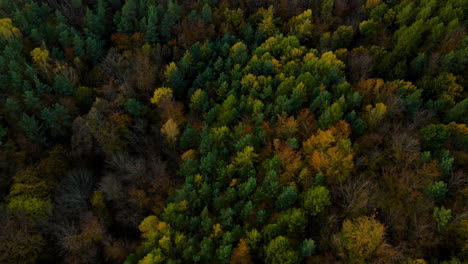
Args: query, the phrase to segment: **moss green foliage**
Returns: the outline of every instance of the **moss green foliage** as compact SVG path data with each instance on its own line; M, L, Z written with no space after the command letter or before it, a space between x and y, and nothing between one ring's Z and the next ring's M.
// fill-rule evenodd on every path
M311 188L304 193L304 207L307 211L308 213L312 215L316 215L324 210L326 206L327 206L331 205L330 196L330 192L323 186L317 186L319 187L315 187Z

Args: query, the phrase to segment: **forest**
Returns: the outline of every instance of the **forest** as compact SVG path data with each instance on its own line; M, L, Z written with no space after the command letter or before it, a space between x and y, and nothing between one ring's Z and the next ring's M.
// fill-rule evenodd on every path
M212 264L333 264L460 264L468 262L468 90L468 0L0 0L0 264L104 263L143 264Z

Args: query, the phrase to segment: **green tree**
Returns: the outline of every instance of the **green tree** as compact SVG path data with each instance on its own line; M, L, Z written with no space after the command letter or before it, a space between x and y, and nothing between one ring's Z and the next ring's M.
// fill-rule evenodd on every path
M4 106L5 108L10 114L11 115L15 117L19 116L22 111L21 107L19 103L16 99L12 98L7 98Z
M129 34L135 32L137 29L137 0L128 0L129 1L126 1L121 10L120 19L119 23L117 25L117 31L122 33L126 33Z
M277 30L275 25L274 16L274 11L272 6L269 6L271 7L267 10L263 12L263 19L259 25L258 26L259 29L263 31L263 34L264 32L266 36L273 36L276 31Z
M186 81L184 80L184 76L176 64L172 62L167 67L164 74L165 74L166 80L169 87L174 91L174 95L178 98L182 98L184 94L186 86Z
M86 34L92 34L96 36L103 36L106 32L106 22L105 12L106 8L104 0L98 0L96 13L94 13L91 9L87 8L86 12L85 23L85 29Z
M420 130L423 142L426 147L430 150L437 151L441 149L443 145L448 139L450 136L450 132L444 125L438 124L433 124Z
M135 99L131 98L132 99L127 100L126 106L125 106L128 113L129 113L133 116L136 117L140 116L143 112L144 109L144 105L139 101Z
M88 36L86 40L86 51L87 55L93 63L98 63L103 55L104 55L104 46L105 42L97 37L93 36Z
M222 125L228 125L237 117L238 113L237 109L235 108L238 103L238 102L237 98L233 95L231 94L226 98L221 106L220 112L218 116L218 120L221 126Z
M331 41L331 46L332 50L335 50L341 48L345 48L349 47L353 39L354 33L354 29L350 26L339 26L335 32L333 33Z
M73 8L78 9L82 7L82 0L72 0L71 3L71 4Z
M448 122L451 122L468 123L468 98L463 100L458 103L447 112L445 120Z
M330 197L330 193L326 187L322 186L316 186L318 187L313 187L306 191L304 195L304 207L308 213L312 215L316 215L324 210L327 206L331 205Z
M208 23L212 23L212 11L210 5L207 3L205 3L203 7L201 12L203 20Z
M255 191L257 184L256 178L254 177L249 177L248 180L241 184L240 184L238 193L240 198L245 199L251 194Z
M442 201L445 197L446 194L448 190L447 185L446 183L442 181L439 181L429 185L425 188L425 194L432 199L436 201Z
M294 264L299 263L300 260L297 252L293 250L291 245L288 239L282 236L279 236L274 239L270 241L268 245L266 246L265 251L266 256L265 261L272 264Z
M57 103L51 108L44 108L41 113L41 118L50 130L52 136L63 136L65 133L67 128L71 126L70 116L67 109L62 105Z
M33 91L25 91L24 93L24 97L23 101L27 109L31 111L35 111L39 110L42 106L41 100L37 97L35 96Z
M67 78L62 75L59 74L54 77L54 79L53 90L57 93L61 95L66 95L68 96L73 95L74 91L74 86L72 82Z
M172 37L172 29L174 25L180 17L181 13L181 8L177 3L173 1L169 1L168 3L168 7L166 12L164 12L160 26L161 35L163 40L165 41L169 41Z
M190 125L187 125L180 138L180 147L185 150L195 148L198 144L199 140L199 136L196 130L189 124Z
M321 128L324 129L330 126L331 125L333 125L342 119L344 114L343 112L345 108L345 98L342 96L341 98L325 109L324 113L319 117L318 123Z
M304 234L308 221L306 214L303 209L292 208L282 212L278 218L278 225L280 226L281 230L285 230L290 237L300 237Z
M83 40L78 33L75 33L73 38L73 42L72 45L75 56L82 57L85 55L84 42Z
M290 207L296 202L297 196L297 191L295 187L289 186L284 189L283 193L278 196L278 200L276 201L276 205L280 210L284 210Z
M360 23L359 26L359 32L368 39L371 40L375 39L377 35L379 29L378 25L379 26L375 21L371 19L372 20L367 20Z
M20 125L24 132L26 136L27 137L31 140L40 143L45 143L45 139L44 130L43 126L39 123L34 116L30 116L25 113L23 113L21 121L20 120Z
M152 5L148 8L147 19L146 36L146 41L149 43L153 44L158 42L159 38L158 19L158 12L156 6Z
M433 217L437 224L437 231L439 232L443 232L448 224L452 218L451 210L446 208L442 206L443 207L435 207L433 211Z
M332 18L332 13L334 5L335 0L323 0L321 4L321 18L325 21L327 22L331 20Z
M241 166L246 165L253 166L253 164L256 160L258 157L258 153L257 155L254 151L254 148L251 146L246 146L242 152L238 152L236 156L234 157L233 161L233 165L239 167L243 167Z
M442 149L442 150L436 152L437 155L439 159L439 166L441 170L441 175L446 178L449 177L453 167L454 163L454 158L451 154L449 150Z
M290 19L288 23L289 29L289 31L293 34L299 39L303 41L310 41L313 35L313 30L314 26L313 25L312 11L313 10L309 9L302 13Z
M316 245L314 240L310 239L305 239L300 245L300 250L299 248L300 256L303 257L308 257L313 255L314 254L315 254L316 249Z

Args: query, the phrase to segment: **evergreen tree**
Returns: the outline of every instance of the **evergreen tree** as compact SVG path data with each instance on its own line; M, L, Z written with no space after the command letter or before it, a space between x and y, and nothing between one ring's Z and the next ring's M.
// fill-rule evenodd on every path
M104 45L104 41L94 36L88 36L86 40L86 51L87 55L94 64L98 63L104 54L104 49L103 51Z
M131 114L132 116L136 117L140 116L143 112L144 108L144 105L140 102L138 100L131 98L133 99L129 99L126 104L126 108L127 112Z
M28 110L32 111L33 112L38 110L42 107L41 100L37 97L35 96L33 91L25 91L24 95L24 99L23 101Z
M73 47L74 52L75 56L79 57L83 57L85 55L84 42L78 33L75 33L73 39L72 47Z
M447 192L448 191L447 184L442 181L439 181L427 186L425 190L426 195L430 197L432 199L436 201L441 201L444 199Z
M134 32L138 30L137 27L137 0L127 0L123 6L121 10L120 20L118 24L117 25L117 31L123 33L129 34Z
M63 105L57 103L51 108L44 108L41 113L41 118L49 129L52 136L63 136L65 133L67 128L71 125L70 116L67 110Z
M72 95L74 92L74 86L72 82L64 76L57 74L54 79L54 83L53 88L55 92L61 95Z
M40 143L45 143L46 139L45 138L44 129L42 125L38 122L34 116L30 116L24 113L23 112L22 118L20 122L20 125L26 136L28 138L33 141Z
M158 18L158 14L157 9L155 6L151 6L148 8L147 19L146 40L149 43L153 44L158 42L159 38Z
M299 252L301 257L308 257L313 255L314 254L315 254L316 249L316 245L314 240L310 239L306 239L301 243Z
M284 189L283 193L278 196L278 200L276 201L276 205L280 210L284 210L292 206L295 202L297 198L297 193L296 188L289 186Z
M208 23L212 23L212 11L210 5L207 3L205 3L202 9L202 12L201 12L203 20Z

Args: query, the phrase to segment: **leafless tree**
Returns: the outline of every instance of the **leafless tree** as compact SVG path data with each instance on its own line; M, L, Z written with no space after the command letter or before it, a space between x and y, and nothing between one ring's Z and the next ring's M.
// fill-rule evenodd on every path
M376 186L373 186L373 184L362 176L348 180L340 185L337 190L338 197L335 202L343 209L345 215L350 215L350 216L358 214L361 212L365 211L369 201L371 198L371 192L375 192Z
M107 73L111 76L115 78L123 85L128 86L129 76L129 63L125 57L119 54L116 49L110 49L105 57L101 63L101 68Z

